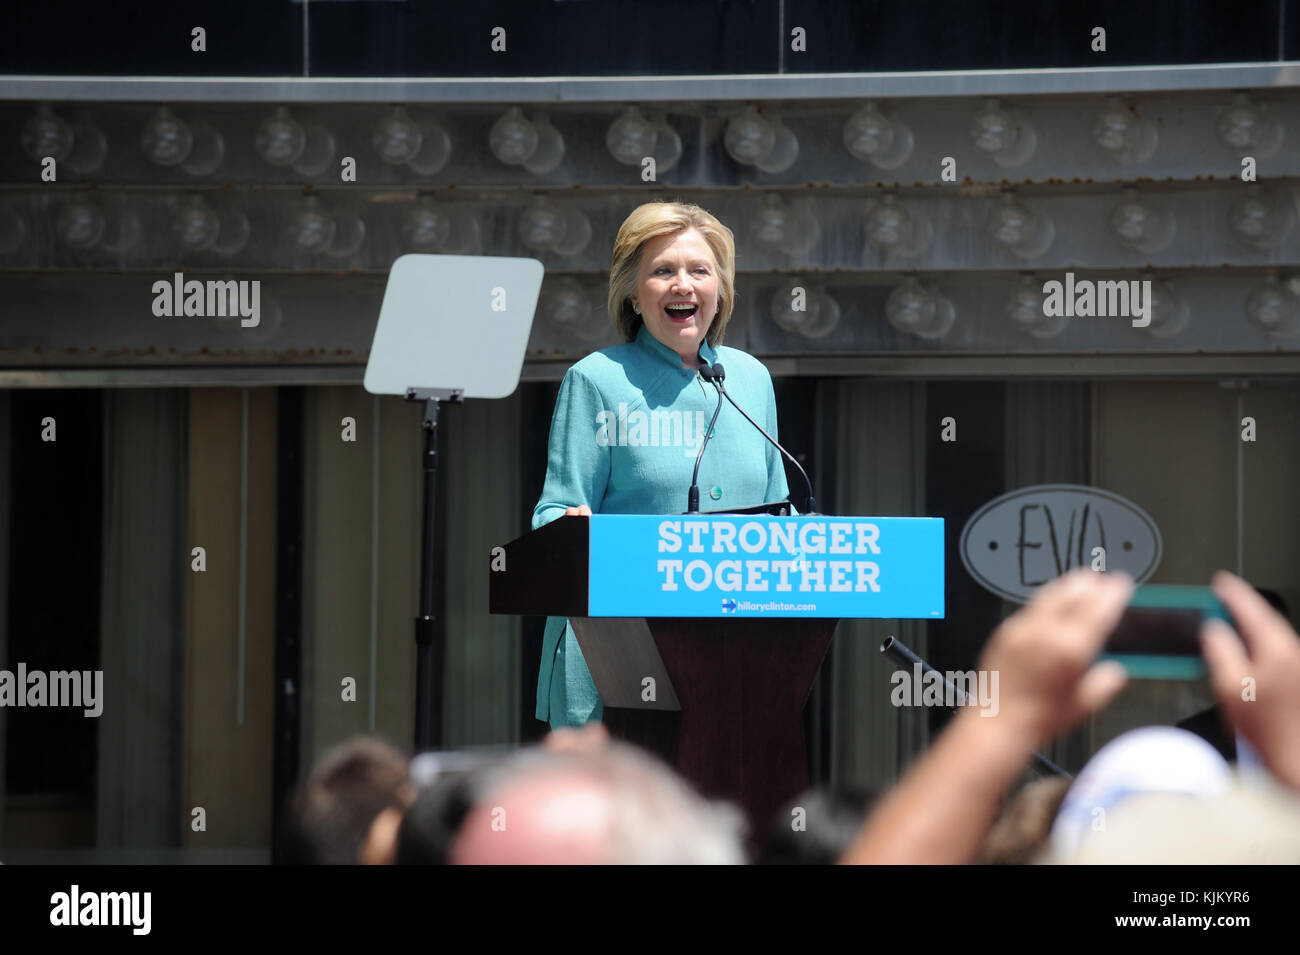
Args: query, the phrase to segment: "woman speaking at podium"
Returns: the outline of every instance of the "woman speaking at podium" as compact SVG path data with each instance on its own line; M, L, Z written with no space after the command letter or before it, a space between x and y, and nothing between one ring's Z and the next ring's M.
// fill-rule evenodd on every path
M624 344L598 350L570 367L562 380L550 428L545 484L532 518L533 530L561 516L599 513L678 514L685 512L699 443L717 406L718 392L699 375L699 369L723 364L724 386L737 404L778 441L775 399L770 375L762 363L745 352L720 345L734 306L735 246L732 231L694 204L653 202L635 208L619 229L613 250L607 309ZM780 453L725 400L700 465L701 511L725 511L785 500L789 493ZM547 619L538 685L536 717L557 728L602 719L602 704L568 619Z

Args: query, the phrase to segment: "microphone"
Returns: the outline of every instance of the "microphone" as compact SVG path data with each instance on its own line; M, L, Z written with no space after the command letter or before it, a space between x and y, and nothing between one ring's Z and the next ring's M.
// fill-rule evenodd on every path
M774 439L743 410L739 406L725 389L723 382L725 377L725 370L721 364L715 363L710 369L700 369L701 376L712 383L719 392L719 408L723 396L786 458L793 464L802 476L808 491L805 514L817 514L816 505L811 482L804 469L795 458Z
M723 396L719 392L718 403L712 418L701 441L701 445L697 456L693 473L692 484L688 491L688 507L687 514L699 514L699 499L698 474L703 454L713 433L715 423L721 410ZM704 380L714 382L714 371L706 366L697 372Z

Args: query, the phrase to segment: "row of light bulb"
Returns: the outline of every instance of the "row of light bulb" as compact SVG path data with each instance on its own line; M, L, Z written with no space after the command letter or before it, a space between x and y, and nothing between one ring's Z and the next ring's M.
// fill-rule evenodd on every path
M187 121L163 105L152 114L140 133L140 146L146 158L159 167L177 167L195 176L207 175L219 168L226 154L225 137L213 126L200 120ZM334 134L322 124L298 121L286 107L278 107L257 126L253 146L264 161L275 167L289 167L302 175L315 176L332 167L338 150ZM92 172L101 166L107 150L105 136L94 126L86 123L70 124L44 103L22 129L21 142L27 155L38 162L49 156L81 174ZM400 106L387 111L372 130L371 145L384 162L407 166L421 175L433 175L443 168L451 154L451 139L443 129L432 122L415 123Z
M90 193L78 193L56 208L53 225L56 236L71 249L85 251L96 248L118 254L139 244L144 232L138 211L124 195L105 201ZM171 235L185 252L209 252L229 257L243 250L252 236L252 226L247 215L231 203L197 194L169 198ZM482 254L484 241L477 216L463 206L439 204L427 197L416 201L403 214L397 230L405 250L451 254ZM284 239L301 252L347 258L359 252L368 238L365 220L347 209L335 209L315 195L303 196L284 228ZM570 256L583 252L594 234L589 216L573 205L560 205L543 196L532 200L520 213L516 226L519 239L530 251ZM15 252L21 247L29 232L24 218L10 205L0 203L0 255Z
M195 195L172 203L173 232L182 249L232 255L244 249L252 231L246 215L230 206ZM141 238L140 218L121 200L106 213L97 198L77 196L60 208L55 219L55 232L68 246L85 250L101 244L108 251L125 251ZM365 223L354 214L330 212L318 197L307 196L286 226L289 239L304 251L346 257L357 253L366 239ZM572 206L560 206L541 196L524 208L518 223L519 238L530 250L568 255L579 254L591 240L592 230L588 217ZM480 245L476 221L453 207L445 208L426 198L412 205L398 229L405 247L420 251L470 251ZM1038 257L1051 243L1055 231L1050 220L1006 194L985 224L989 236L1009 251L1026 258ZM1109 219L1114 234L1138 251L1151 252L1167 247L1174 234L1174 218L1161 206L1141 197L1136 190L1129 190L1112 210ZM904 256L920 254L933 238L933 228L894 197L888 195L869 213L865 227L869 245ZM755 242L769 250L795 255L806 254L820 236L820 226L809 212L793 213L777 196L770 196L759 210L750 234ZM1276 246L1294 225L1294 208L1283 196L1262 192L1241 197L1228 213L1235 233L1245 241L1261 247ZM25 236L25 225L12 209L0 214L0 253L16 250Z
M1001 104L997 99L984 99L973 115L967 132L973 147L1003 167L1015 167L1028 162L1035 152L1039 136L1026 110ZM1150 158L1156 151L1160 134L1156 125L1139 111L1136 105L1119 97L1108 97L1089 122L1089 136L1098 151L1122 164L1140 163ZM857 158L884 170L902 166L911 156L915 138L900 111L888 116L876 103L867 103L843 125L843 145ZM1261 100L1241 92L1216 117L1215 134L1226 149L1264 159L1278 151L1284 138L1283 127Z
M120 194L104 199L93 193L78 193L57 207L53 229L60 242L83 252L97 247L116 253L136 247L143 235L141 220L129 197ZM197 193L185 197L169 196L172 235L181 248L189 252L212 251L228 257L244 250L253 232L248 216L229 201ZM439 203L424 196L403 212L397 228L403 248L418 252L474 254L482 251L483 243L478 219L463 206ZM287 239L303 251L345 257L360 251L367 237L365 221L351 212L332 210L331 205L314 194L304 197L284 228ZM516 231L522 244L533 252L570 256L581 254L589 245L594 231L589 217L577 207L539 195L521 210ZM778 195L767 196L753 218L750 235L754 243L770 252L804 257L820 239L821 227L810 210L792 210ZM26 221L11 204L0 204L0 255L18 251L29 232Z
M732 159L770 173L785 172L799 156L799 140L774 111L764 114L756 104L749 104L729 120L724 133L724 146ZM899 109L887 113L876 102L867 101L844 122L841 131L843 145L854 158L883 170L903 166L912 156L916 138ZM973 147L1003 167L1019 166L1031 160L1040 139L1027 111L990 98L982 100L972 115L967 134ZM1155 153L1159 139L1158 126L1140 113L1136 105L1120 97L1108 97L1090 120L1089 135L1099 152L1123 164L1142 163ZM1215 134L1226 149L1260 159L1274 155L1283 143L1284 129L1265 103L1247 93L1239 93L1216 117Z
M196 177L210 174L220 167L226 152L225 139L217 129L202 120L186 121L164 105L153 113L140 133L140 146L147 160L163 168L177 167ZM299 121L286 107L278 107L257 126L253 148L270 166L291 168L304 176L317 176L333 166L339 150L333 133L321 123ZM400 105L387 110L373 128L370 145L382 161L428 177L444 169L452 153L452 136L433 120L415 121ZM99 170L108 151L104 133L90 123L68 123L47 104L42 104L21 131L21 147L35 162L50 157L83 175ZM491 126L488 145L494 156L505 165L520 166L539 176L553 171L565 156L565 141L544 110L527 118L519 107L511 107ZM609 126L605 141L612 156L621 163L638 166L646 156L654 156L658 173L671 169L682 156L682 141L659 111L647 119L637 107L629 107Z
M1227 222L1234 235L1245 243L1259 249L1274 249L1288 236L1296 222L1295 201L1284 191L1262 186L1243 190L1227 211ZM1055 227L1050 217L1040 209L1023 202L1008 189L987 216L984 224L985 234L1003 250L1028 261L1044 254L1055 239ZM872 206L863 225L867 244L878 251L907 258L919 256L928 248L936 233L931 222L917 207L888 194ZM1139 252L1152 253L1168 248L1176 233L1176 219L1164 204L1141 193L1137 188L1127 188L1119 202L1110 208L1107 218L1108 228L1117 239Z
M92 194L73 197L56 213L55 230L60 239L74 248L91 249L109 233L106 247L117 252L130 247L140 238L139 218L120 197L107 212ZM219 202L211 204L201 195L173 202L173 230L182 247L191 251L214 250L227 256L241 251L251 233L247 217ZM520 239L530 251L570 256L583 252L592 238L591 220L578 208L539 196L523 208L517 226ZM863 226L867 245L883 253L909 259L923 254L934 240L935 227L917 206L888 195L870 204ZM1227 221L1235 237L1258 249L1274 249L1290 234L1296 223L1295 202L1284 192L1263 187L1245 190L1228 208ZM1056 229L1049 216L1006 191L985 218L984 232L999 248L1026 260L1041 257L1053 243ZM365 240L365 223L353 214L331 212L317 196L307 196L287 226L291 240L306 251L345 257L358 252ZM755 214L748 234L755 245L770 253L803 258L821 239L821 226L812 211L791 209L779 196L767 196ZM1136 251L1152 253L1168 248L1177 231L1174 214L1162 203L1128 187L1107 216L1112 235ZM446 208L425 197L405 213L400 229L404 245L417 251L467 251L480 245L478 238L466 237L478 227L452 206ZM26 227L13 209L0 210L0 254L18 249Z
M909 275L888 297L885 304L886 319L896 330L925 339L941 339L955 324L956 312L950 300L932 283L926 283ZM1300 278L1282 281L1275 275L1268 275L1248 293L1243 303L1244 316L1256 328L1274 338L1289 338L1300 334ZM1012 284L1004 303L1005 312L1015 328L1036 338L1044 339L1058 336L1070 322L1069 316L1045 316L1042 278L1024 274ZM1150 323L1141 330L1155 338L1170 338L1182 332L1190 320L1190 308L1168 281L1152 278L1151 283ZM773 299L774 319L777 307L788 311L789 298L781 299L779 294Z
M604 320L605 286L587 288L577 280L566 275L546 282L539 301L539 311L565 339L591 345L608 338L608 326ZM908 275L887 297L884 308L886 320L896 331L925 340L943 339L956 324L956 308L936 284ZM793 277L775 289L769 300L769 316L780 329L810 340L826 339L839 325L842 313L837 300L824 286ZM1244 301L1244 315L1257 328L1275 338L1288 338L1300 334L1300 276L1284 282L1270 274L1251 290ZM1004 311L1014 329L1043 340L1061 334L1071 320L1065 316L1044 316L1043 279L1023 274L1012 283L1004 302ZM1190 318L1190 308L1168 281L1152 279L1151 323L1142 330L1154 338L1170 338L1184 331Z
M165 106L156 110L141 132L140 145L147 159L161 167L178 167L195 176L209 175L220 166L225 154L225 140L217 129L202 120L187 122ZM254 136L254 148L267 163L313 177L331 167L337 155L334 133L320 123L298 121L286 107L277 107L261 122ZM371 146L383 161L429 177L443 170L452 153L452 137L434 120L414 121L400 105L388 109L372 129ZM488 146L498 161L542 176L554 170L565 156L565 140L544 110L537 110L529 119L518 106L511 106L490 127ZM750 103L729 119L722 139L732 160L773 174L787 171L799 157L799 140L777 114ZM108 145L102 132L89 123L70 124L43 103L21 132L22 147L36 162L51 156L83 175L101 167ZM899 167L910 159L916 139L900 111L886 112L875 102L867 102L842 124L842 142L856 159L886 170ZM629 106L606 130L606 148L619 163L635 166L654 156L658 174L671 170L682 156L682 141L660 110L646 117L637 106ZM1039 138L1026 110L985 98L973 113L968 132L973 147L1006 168L1021 165L1033 157ZM1109 97L1090 122L1090 137L1098 149L1123 165L1150 159L1158 146L1159 128L1121 97ZM1216 118L1215 133L1225 148L1263 158L1276 153L1284 138L1283 127L1261 100L1242 92Z

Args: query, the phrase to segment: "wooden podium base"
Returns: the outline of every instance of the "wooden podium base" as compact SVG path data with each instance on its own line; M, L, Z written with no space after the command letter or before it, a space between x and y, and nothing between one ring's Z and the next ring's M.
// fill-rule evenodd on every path
M756 832L767 826L773 813L810 785L802 711L838 620L826 618L725 618L713 619L687 618L649 618L645 619L681 707L680 711L605 706L604 721L613 736L642 746L664 759L707 796L726 798L743 807Z

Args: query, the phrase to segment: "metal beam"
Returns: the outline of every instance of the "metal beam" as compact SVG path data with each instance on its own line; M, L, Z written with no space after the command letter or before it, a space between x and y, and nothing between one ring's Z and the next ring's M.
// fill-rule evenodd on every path
M942 71L911 72L614 77L390 78L356 77L227 77L0 76L0 100L57 101L336 103L352 102L471 103L621 102L887 98L927 96L997 96L1275 88L1300 87L1300 61L1276 62L1062 69Z
M984 355L962 356L910 355L844 355L773 357L762 360L774 377L852 377L905 379L967 379L1012 378L1020 380L1098 379L1135 380L1158 378L1162 380L1300 379L1300 354L1201 355L1139 354L1099 356L1039 355ZM290 385L362 385L365 365L263 366L240 365L211 367L42 369L38 370L0 370L0 389L158 387L244 387ZM566 362L526 361L520 377L523 382L560 380L572 363Z

